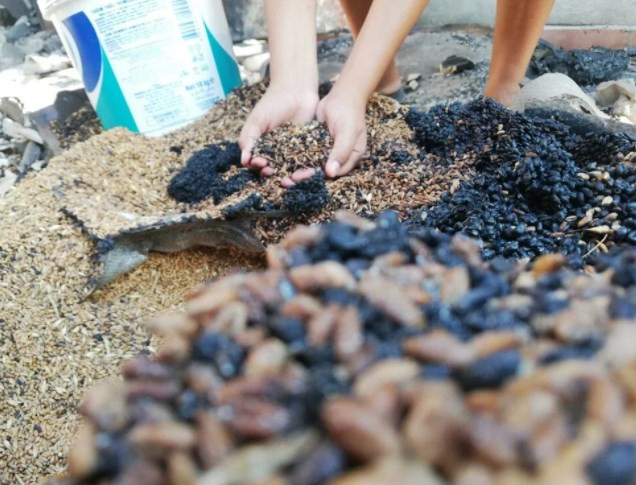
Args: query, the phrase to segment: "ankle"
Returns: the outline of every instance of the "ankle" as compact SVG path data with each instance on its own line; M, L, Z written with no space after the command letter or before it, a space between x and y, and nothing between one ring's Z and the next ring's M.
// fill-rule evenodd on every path
M389 95L399 91L402 85L401 77L398 69L394 62L392 62L378 85L376 91L381 94Z
M508 107L512 106L515 99L521 89L519 85L516 81L506 82L499 82L489 81L485 89L484 94L485 97L493 99L503 105Z

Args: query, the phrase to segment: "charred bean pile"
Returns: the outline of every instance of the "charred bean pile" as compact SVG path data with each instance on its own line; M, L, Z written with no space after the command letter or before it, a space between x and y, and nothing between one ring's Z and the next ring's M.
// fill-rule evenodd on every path
M140 355L123 366L124 380L107 383L89 393L80 410L87 419L70 454L68 484L273 484L306 485L428 484L633 483L636 473L636 250L625 250L597 256L584 273L570 269L563 255L545 255L530 264L500 260L483 262L476 242L426 229L411 232L389 211L373 221L340 212L333 223L297 227L268 252L267 271L235 274L192 292L184 313L152 320L148 327L164 339L155 357Z
M168 194L177 201L189 204L199 203L211 197L216 205L226 198L244 187L247 182L257 179L257 175L254 171L241 170L240 163L241 152L237 143L227 142L215 145L210 145L205 148L194 153L183 168L172 178L168 187Z
M451 234L460 232L484 242L483 255L487 260L499 255L519 259L554 252L572 255L580 260L596 251L605 251L614 243L636 244L636 167L634 156L636 141L625 134L603 133L578 134L556 119L539 119L512 112L491 101L477 101L464 105L456 104L446 107L435 107L427 114L411 110L406 120L414 131L414 139L423 151L444 158L467 152L475 154L475 176L443 195L437 203L420 211L410 222L415 226L436 228Z
M590 49L581 49L565 50L552 45L542 40L535 51L530 64L530 72L536 76L547 73L557 72L565 74L581 85L595 85L604 81L619 79L629 67L630 57L626 50L612 49L601 47L594 47Z

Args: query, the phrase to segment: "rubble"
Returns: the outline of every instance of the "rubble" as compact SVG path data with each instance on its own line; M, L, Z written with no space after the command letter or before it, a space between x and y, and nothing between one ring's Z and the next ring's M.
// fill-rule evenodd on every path
M57 92L64 83L55 80L58 73L69 69L71 64L67 56L62 50L62 45L56 33L50 30L40 30L33 16L24 15L16 21L0 26L0 149L13 168L0 181L4 189L20 179L14 174L24 175L33 167L43 167L48 161L52 152L57 149L52 140L45 142L43 126L35 126L33 119L35 110L46 107L46 98L52 91Z

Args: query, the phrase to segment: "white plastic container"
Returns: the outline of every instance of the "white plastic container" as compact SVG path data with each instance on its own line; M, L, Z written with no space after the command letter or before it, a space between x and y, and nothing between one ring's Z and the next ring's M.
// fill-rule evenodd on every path
M232 50L232 42L221 0L38 0L44 17L52 21L68 53L81 76L90 100L105 129L122 126L132 131L150 135L160 135L174 130L200 117L241 82L238 66Z

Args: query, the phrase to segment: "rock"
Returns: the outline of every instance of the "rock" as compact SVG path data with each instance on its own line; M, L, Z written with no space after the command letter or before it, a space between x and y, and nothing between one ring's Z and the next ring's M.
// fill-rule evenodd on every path
M264 74L265 69L269 62L270 54L267 52L248 57L244 59L242 63L245 68L253 72Z
M32 30L32 28L26 16L21 16L18 20L12 27L8 29L6 33L6 37L7 41L13 43L22 38L28 35Z
M13 188L17 180L17 175L11 171L6 170L4 174L4 177L0 179L0 197L1 197Z
M23 62L24 57L24 53L18 48L11 44L7 43L0 44L0 70L8 69L17 65Z
M31 169L35 171L40 171L46 166L47 162L44 160L40 160L32 164Z
M238 44L234 45L233 49L236 57L239 62L243 62L243 60L251 57L256 55L264 53L267 49L267 44L265 41L254 39L250 39Z
M604 107L612 106L621 96L624 96L631 100L636 101L636 81L633 79L620 79L622 80L604 82L598 85L596 93L596 98L599 106Z
M32 54L36 54L44 50L45 44L43 39L39 36L28 36L18 40L15 44L16 48L17 47L27 56Z
M0 99L0 113L8 117L14 121L23 125L24 125L25 121L22 104L21 105L20 101L16 98L5 97Z
M31 8L30 3L23 0L3 0L2 7L7 9L11 16L15 19L18 19L22 16L31 14ZM8 25L13 25L15 22L15 20L10 24Z
M6 7L0 5L0 26L3 27L8 27L14 24L16 20L11 13Z
M25 127L21 124L14 121L8 118L4 118L2 125L2 128L5 135L13 138L30 140L39 144L43 144L44 143L42 138L37 131Z
M621 79L623 80L605 82L600 84L597 89L597 100L600 106L605 107L612 107L612 114L624 122L636 123L636 83L634 79Z
M468 70L474 69L475 65L473 62L466 58L454 55L451 55L440 64L440 72L443 74L458 74Z
M518 111L522 112L528 109L543 106L553 106L554 100L562 100L577 111L590 113L601 119L608 119L607 115L597 108L595 101L582 90L574 80L564 74L558 73L547 73L531 81L524 86L513 102L512 109Z
M29 141L26 146L24 151L18 168L21 173L26 173L29 169L39 158L42 152L41 146L32 141Z
M70 61L67 56L60 54L53 54L46 56L31 54L26 57L24 65L25 72L32 74L43 74L61 70L70 67L71 65Z

